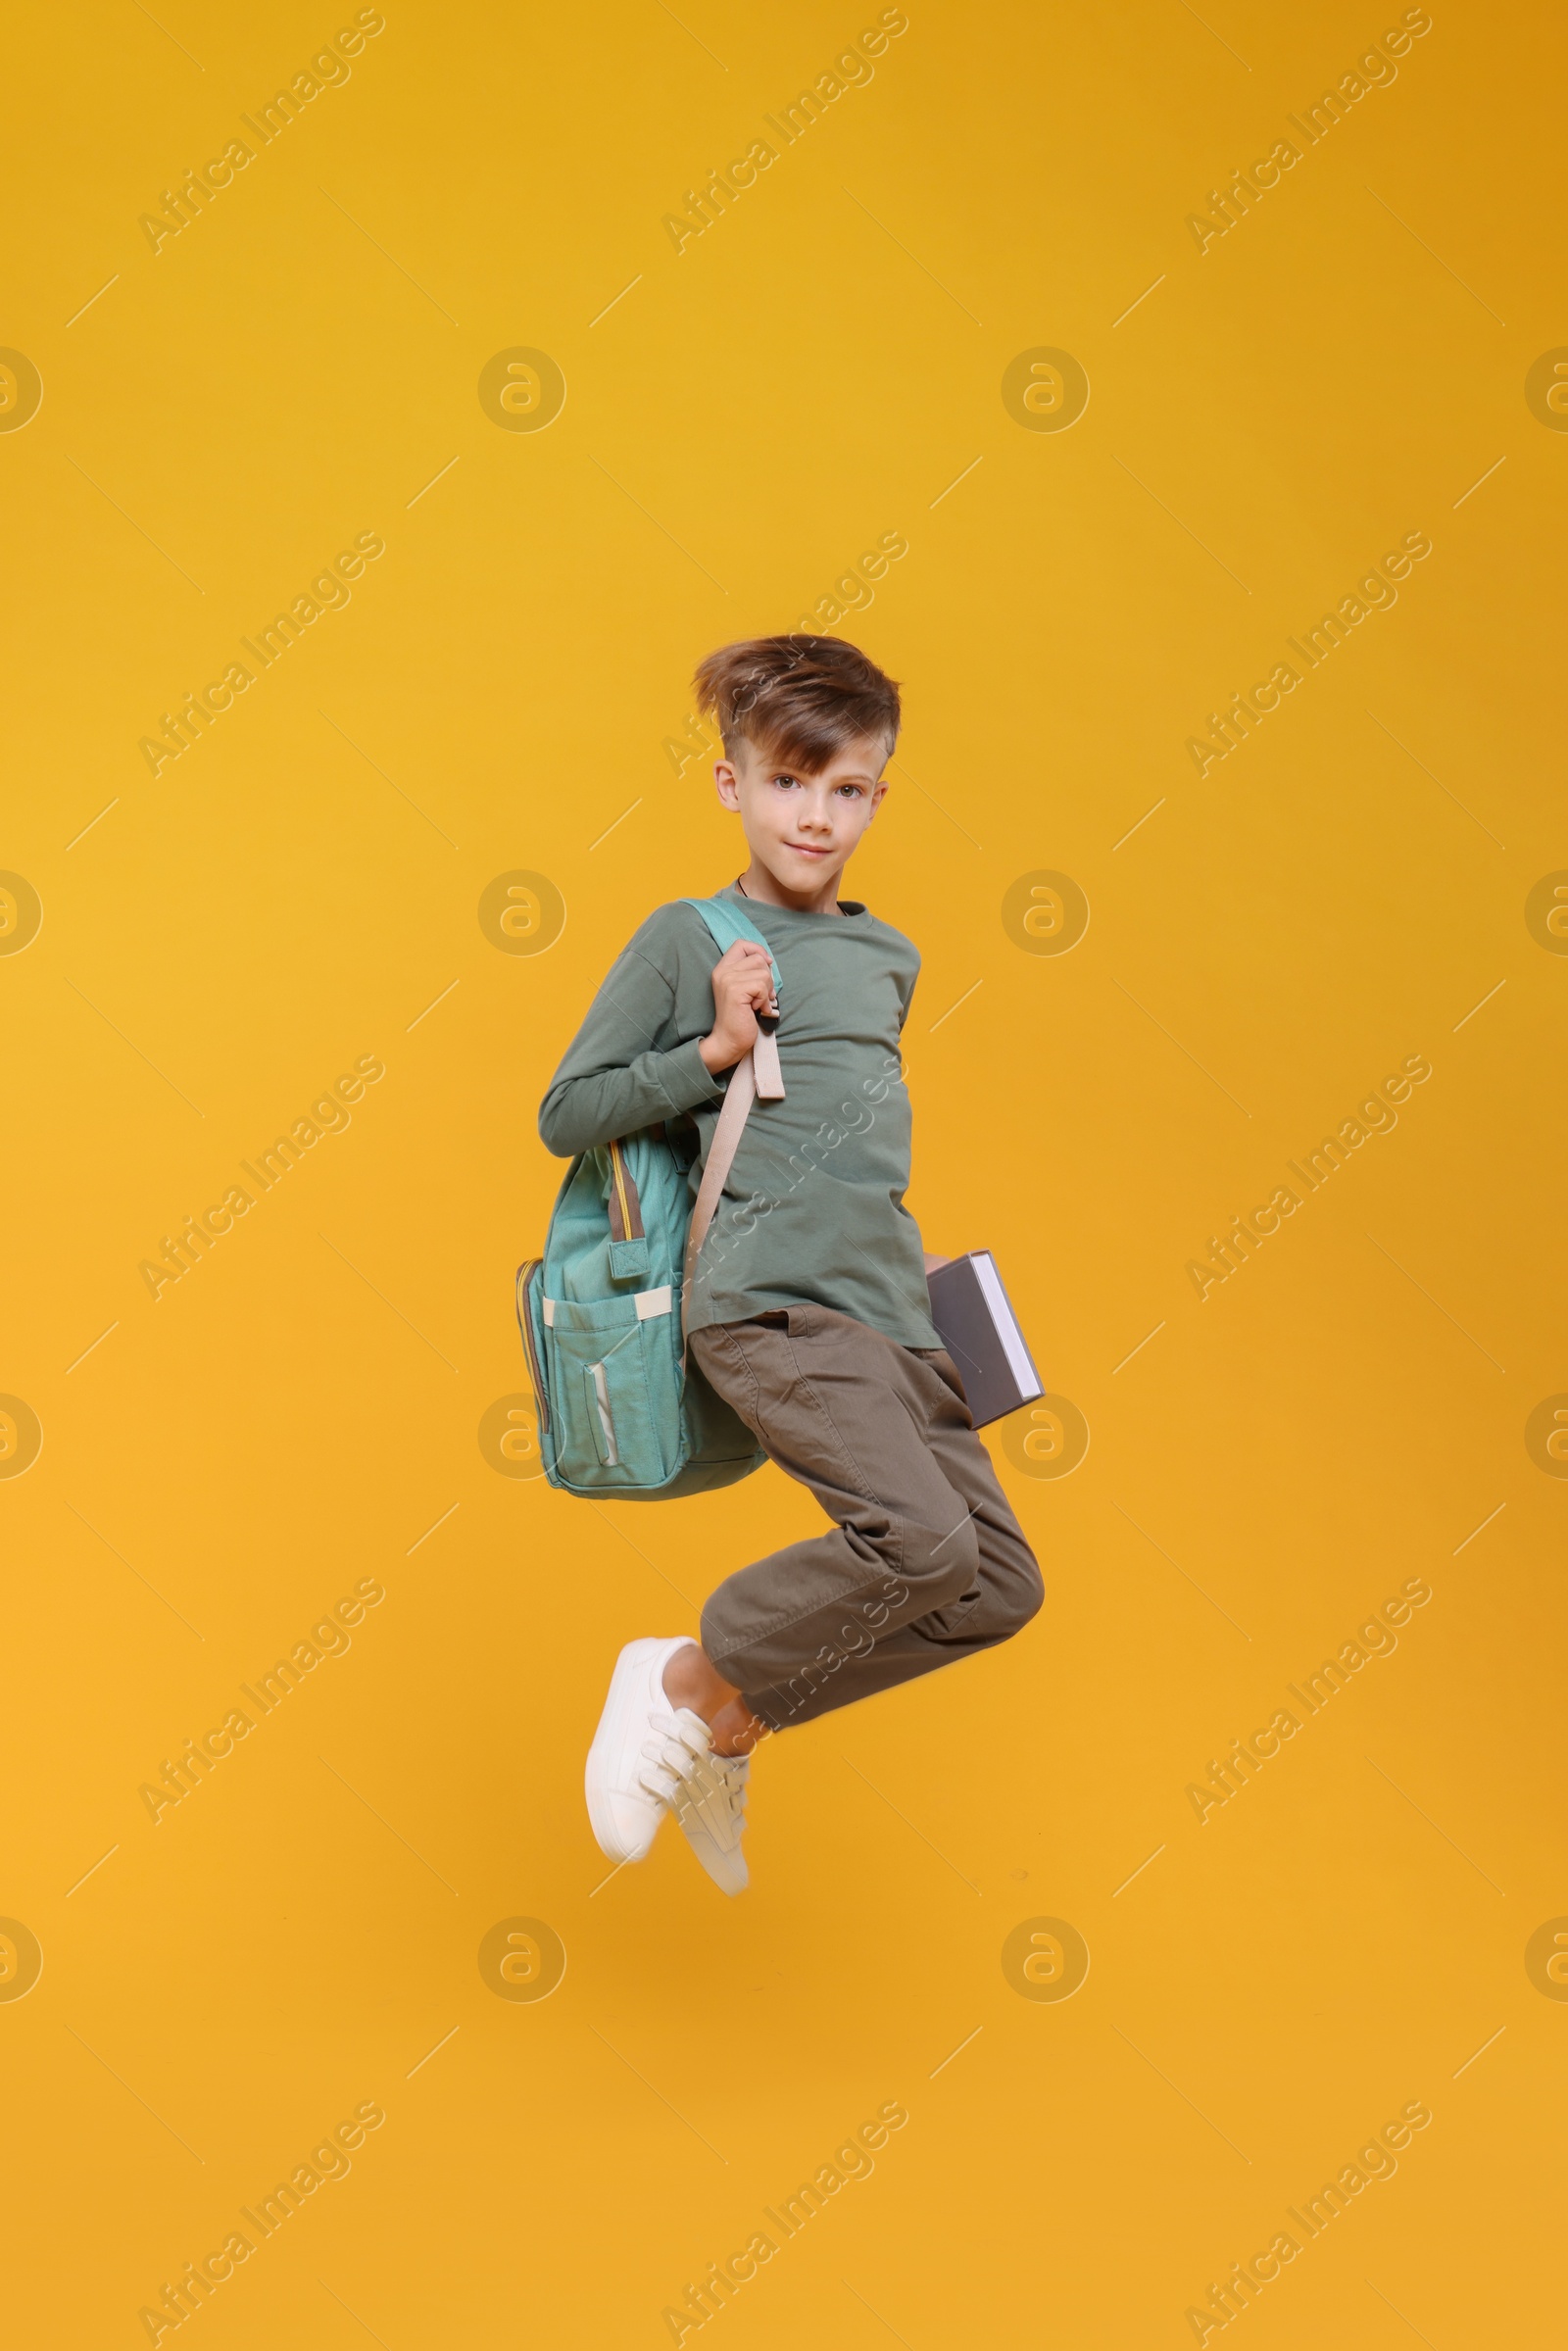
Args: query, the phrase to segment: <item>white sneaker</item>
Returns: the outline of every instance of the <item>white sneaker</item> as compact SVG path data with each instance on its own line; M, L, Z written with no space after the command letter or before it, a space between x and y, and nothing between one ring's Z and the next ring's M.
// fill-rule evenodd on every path
M680 1775L657 1770L644 1748L658 1755L666 1742L664 1736L655 1737L652 1717L695 1727L703 1746L708 1742L708 1731L697 1716L672 1709L662 1680L668 1658L690 1642L688 1637L669 1639L642 1639L625 1645L617 1658L602 1715L586 1761L585 1789L592 1830L604 1854L617 1863L640 1860L649 1852ZM679 1752L694 1754L682 1742Z
M745 1800L750 1759L718 1756L710 1747L697 1756L670 1803L678 1822L701 1865L725 1894L735 1896L749 1884L748 1866L740 1844L746 1827Z

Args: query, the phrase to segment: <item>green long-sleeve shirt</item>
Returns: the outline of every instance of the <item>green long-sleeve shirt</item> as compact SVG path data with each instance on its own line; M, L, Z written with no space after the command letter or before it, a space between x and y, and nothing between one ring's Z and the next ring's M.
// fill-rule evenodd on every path
M698 1266L687 1328L737 1321L791 1303L819 1302L913 1347L936 1347L918 1228L903 1201L909 1176L910 1117L899 1043L920 964L913 943L850 900L839 914L808 914L744 898L732 885L717 895L735 900L767 940L781 978L778 1047L786 1098L754 1103ZM676 901L659 907L638 930L605 980L546 1094L538 1126L547 1149L566 1157L685 1112L697 1123L701 1150L689 1179L695 1195L729 1075L709 1073L698 1050L716 1018L710 975L719 954L698 911Z

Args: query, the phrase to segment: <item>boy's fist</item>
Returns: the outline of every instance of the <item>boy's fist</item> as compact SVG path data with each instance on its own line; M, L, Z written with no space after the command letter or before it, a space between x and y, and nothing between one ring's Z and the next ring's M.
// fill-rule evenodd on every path
M759 1036L757 1014L775 1010L769 955L752 941L740 940L728 949L711 973L715 1011L714 1025L709 1036L701 1041L699 1049L704 1065L713 1074L735 1065L751 1049Z

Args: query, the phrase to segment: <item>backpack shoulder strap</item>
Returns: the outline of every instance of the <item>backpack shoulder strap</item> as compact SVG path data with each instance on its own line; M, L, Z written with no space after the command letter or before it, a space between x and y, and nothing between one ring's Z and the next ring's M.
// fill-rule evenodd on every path
M782 1100L784 1093L772 1021L760 1030L755 1047L732 1069L689 1224L681 1302L683 1334L697 1259L715 1213L754 1100ZM752 941L767 953L776 1001L780 986L777 965L767 942L756 925L730 900L684 900L700 913L721 955L742 938Z
M718 1205L757 1091L753 1055L749 1053L732 1068L723 1105L719 1112L688 1230L681 1297L681 1306L684 1365L685 1323L697 1260Z
M768 956L775 1004L781 1002L781 985L777 962L765 938L755 924L730 901L714 898L683 900L701 914L721 954L743 938L760 947ZM777 1014L765 1018L759 1016L760 1033L750 1058L755 1072L755 1096L763 1101L783 1100L785 1092L774 1034Z
M775 997L779 990L779 972L768 943L755 923L730 901L716 898L705 899L688 898L682 902L692 906L700 913L721 954L742 939L750 940L768 954Z

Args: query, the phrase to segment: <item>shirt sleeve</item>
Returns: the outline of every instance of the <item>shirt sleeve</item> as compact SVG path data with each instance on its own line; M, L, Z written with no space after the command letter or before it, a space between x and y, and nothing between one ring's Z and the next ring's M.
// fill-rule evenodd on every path
M645 928L617 960L596 996L544 1099L539 1115L540 1137L551 1153L567 1158L707 1102L725 1090L702 1062L699 1036L660 1049L672 1028L677 987Z
M901 1002L899 1032L901 1038L908 1018L913 995L921 971L921 959L917 952L910 948L911 964L899 975L898 984Z

